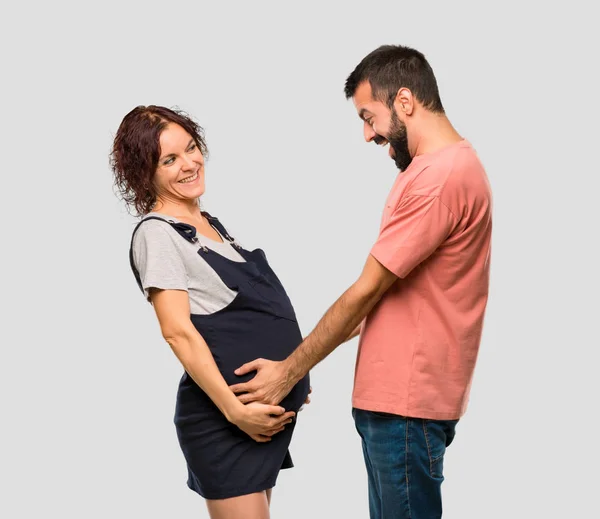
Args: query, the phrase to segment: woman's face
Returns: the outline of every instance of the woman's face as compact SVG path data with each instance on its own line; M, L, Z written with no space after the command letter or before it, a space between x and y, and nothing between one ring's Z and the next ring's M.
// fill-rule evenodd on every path
M191 135L186 132L182 127L174 123L170 123L162 132L160 138L160 144L161 154L159 159L154 181L158 196L161 200L166 201L180 202L186 200L195 200L203 194L205 189L204 174L204 157Z

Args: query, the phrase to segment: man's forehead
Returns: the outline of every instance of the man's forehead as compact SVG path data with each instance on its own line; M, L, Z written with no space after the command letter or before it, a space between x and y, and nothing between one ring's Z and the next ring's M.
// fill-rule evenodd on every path
M365 114L365 113L369 113L373 114L373 110L376 108L377 101L373 99L372 94L372 90L369 81L364 81L358 86L353 97L353 101L359 116L362 118Z
M358 111L365 106L373 101L373 97L372 93L371 86L368 81L364 81L359 84L354 93L353 100Z

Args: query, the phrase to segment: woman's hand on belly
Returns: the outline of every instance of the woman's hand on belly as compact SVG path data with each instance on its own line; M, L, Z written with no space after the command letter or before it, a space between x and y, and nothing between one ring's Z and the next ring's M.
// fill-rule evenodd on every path
M284 430L285 426L291 422L295 412L285 412L285 409L279 406L273 406L254 402L237 408L235 413L231 416L230 421L251 437L253 439L258 442L267 442L271 440L274 435Z
M257 442L269 442L272 436L282 430L295 414L293 411L286 412L284 407L264 404L256 402L245 406L229 388L218 367L207 344L194 326L190 319L189 299L186 292L173 290L151 291L151 297L161 328L163 336L178 358L186 371L196 383L212 400L229 422L233 423Z

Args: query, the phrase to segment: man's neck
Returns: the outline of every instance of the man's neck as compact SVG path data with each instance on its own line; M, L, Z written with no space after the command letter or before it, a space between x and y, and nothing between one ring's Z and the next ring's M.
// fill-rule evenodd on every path
M433 153L450 145L461 141L463 138L454 128L447 117L443 114L435 114L428 112L424 112L421 116L417 126L413 132L414 136L409 145L410 152L413 157L426 154Z

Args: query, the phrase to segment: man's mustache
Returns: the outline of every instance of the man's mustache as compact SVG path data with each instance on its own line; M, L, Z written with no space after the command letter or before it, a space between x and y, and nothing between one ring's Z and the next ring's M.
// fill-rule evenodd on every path
M388 141L384 137L380 135L376 135L373 139L376 144L379 145L386 144Z

